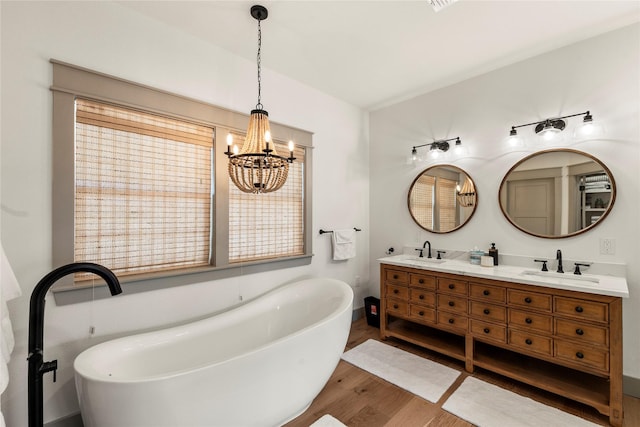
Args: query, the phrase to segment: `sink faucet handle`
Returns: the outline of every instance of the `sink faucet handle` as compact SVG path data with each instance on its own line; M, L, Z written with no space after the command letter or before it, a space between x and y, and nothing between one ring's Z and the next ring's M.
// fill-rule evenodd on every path
M542 267L541 271L548 271L547 264L547 260L535 259L534 258L534 262L538 262L542 263Z
M437 252L437 259L442 259L441 257L441 253L442 254L446 253L446 251L439 250L435 251Z
M415 250L420 252L419 255L419 257L423 257L423 248L416 248Z
M586 267L590 267L591 264L589 263L579 263L578 262L574 263L575 267L574 274L577 275L581 275L580 266Z

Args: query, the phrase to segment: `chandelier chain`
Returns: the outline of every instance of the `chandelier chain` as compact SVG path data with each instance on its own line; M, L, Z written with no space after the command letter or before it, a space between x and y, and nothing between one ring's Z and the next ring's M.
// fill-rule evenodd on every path
M258 19L258 39L257 62L257 70L258 92L258 101L255 109L263 109L263 105L261 103L261 26L260 19Z

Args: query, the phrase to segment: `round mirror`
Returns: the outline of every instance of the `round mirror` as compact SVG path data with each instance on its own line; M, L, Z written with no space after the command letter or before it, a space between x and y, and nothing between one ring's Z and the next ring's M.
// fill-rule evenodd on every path
M582 233L600 223L609 213L615 200L616 190L614 179L608 168L597 159L588 154L570 149L554 149L535 153L521 160L508 171L502 181L499 192L499 201L503 214L513 225L526 233L542 238L564 238Z
M446 233L456 230L464 225L471 217L476 210L478 198L473 180L460 168L450 165L438 165L426 169L415 178L408 193L408 206L410 214L416 223L425 230L436 233Z

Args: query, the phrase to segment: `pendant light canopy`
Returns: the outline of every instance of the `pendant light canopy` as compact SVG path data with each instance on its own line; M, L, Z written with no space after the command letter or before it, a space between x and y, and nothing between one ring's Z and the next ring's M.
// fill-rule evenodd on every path
M293 145L290 141L289 148L289 158L278 155L271 138L268 114L261 103L261 21L267 18L268 12L264 6L254 5L251 9L251 16L258 21L258 48L257 59L258 81L258 101L255 108L251 112L245 140L241 149L233 145L233 139L230 134L227 138L227 149L225 153L229 158L228 170L231 180L243 193L267 193L276 191L284 185L288 176L289 164L293 162Z

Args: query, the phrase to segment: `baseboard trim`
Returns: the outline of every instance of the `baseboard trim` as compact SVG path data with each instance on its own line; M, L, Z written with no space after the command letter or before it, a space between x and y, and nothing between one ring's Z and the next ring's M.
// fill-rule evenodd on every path
M631 396L636 398L640 398L640 378L631 377L627 376L623 376L623 393Z
M44 424L44 427L84 427L80 412L74 414L63 417L51 422Z
M365 307L360 307L362 308L354 309L352 312L352 322L353 322L360 319L361 318L365 315L364 308Z

